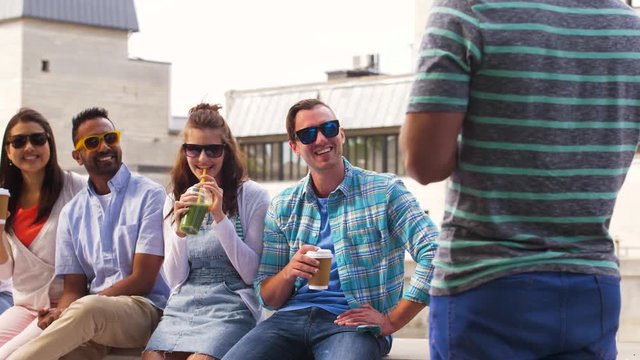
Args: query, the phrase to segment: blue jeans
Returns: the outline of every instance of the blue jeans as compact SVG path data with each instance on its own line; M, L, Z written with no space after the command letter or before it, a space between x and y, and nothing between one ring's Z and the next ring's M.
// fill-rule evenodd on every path
M592 275L556 272L530 272L497 279L465 292L452 296L432 296L430 304L430 343L431 359L546 359L562 360L615 359L617 352L615 338L619 323L620 305L620 279L612 276Z
M222 359L227 360L296 360L300 359L331 360L358 360L365 359L370 360L381 359L391 348L383 337L376 337L367 333L358 333L354 327L346 327L333 324L336 315L319 308L312 307L293 311L279 311L266 320L259 324L239 341Z
M12 306L13 306L13 302L12 293L7 291L8 292L0 292L0 314Z

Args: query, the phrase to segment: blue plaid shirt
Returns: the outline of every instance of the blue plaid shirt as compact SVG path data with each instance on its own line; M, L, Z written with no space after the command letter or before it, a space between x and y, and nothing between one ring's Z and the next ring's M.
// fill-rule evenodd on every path
M437 228L417 203L416 199L406 188L400 179L391 174L381 174L354 167L345 159L345 179L328 197L328 213L335 250L335 256L342 288L350 307L355 308L368 303L385 315L395 307L401 296L412 301L428 304L430 283L433 273L432 261L436 248ZM316 245L319 239L321 219L309 174L296 185L285 190L273 199L265 220L264 248L259 269L254 284L261 303L266 306L260 294L261 282L282 270L303 244ZM404 260L405 248L418 264L408 287L403 295ZM295 281L294 292L302 286L302 278Z

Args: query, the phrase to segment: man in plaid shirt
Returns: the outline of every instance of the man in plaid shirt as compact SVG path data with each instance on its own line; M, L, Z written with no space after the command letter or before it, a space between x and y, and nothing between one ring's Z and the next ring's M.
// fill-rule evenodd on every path
M260 266L254 284L262 305L277 311L273 316L261 323L229 351L224 359L379 359L390 351L391 334L405 325L429 303L429 281L433 272L432 261L436 247L437 229L400 180L391 174L379 174L352 166L342 155L345 134L332 110L318 99L306 99L292 105L287 116L287 128L291 149L304 159L310 169L309 175L273 199L265 223L264 249ZM317 248L328 249L333 253L329 286L326 290L309 290L308 281L318 270L319 261L304 254ZM405 249L418 264L409 286L403 293L404 264Z

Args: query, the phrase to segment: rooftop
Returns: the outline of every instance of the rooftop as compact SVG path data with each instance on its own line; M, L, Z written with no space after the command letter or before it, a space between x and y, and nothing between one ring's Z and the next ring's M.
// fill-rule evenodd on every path
M22 18L31 18L100 27L136 32L138 31L138 23L133 0L8 0L1 0L0 5L0 22Z

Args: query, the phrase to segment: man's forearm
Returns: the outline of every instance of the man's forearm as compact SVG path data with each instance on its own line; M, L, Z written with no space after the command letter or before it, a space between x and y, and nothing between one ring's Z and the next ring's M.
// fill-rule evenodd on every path
M398 303L396 307L389 313L388 317L391 323L394 332L399 330L412 320L420 311L426 307L426 304L422 303L415 302L405 299L401 299Z
M262 283L260 287L260 293L265 305L271 308L276 309L280 308L291 297L293 288L295 282L295 278L291 279L286 278L283 271L282 271L277 274L266 279Z
M87 285L87 279L85 275L81 274L68 274L64 276L64 286L63 293L56 307L63 310L65 309L75 301L82 297L86 296L88 294Z
M153 283L149 284L149 282L144 278L139 277L132 274L117 282L110 287L100 292L99 291L99 295L108 296L129 296L136 295L143 296L149 293L153 287Z
M453 172L457 164L457 137L464 119L464 113L431 112L427 113L408 113L400 134L400 145L404 158L406 173L423 185L444 180Z
M135 253L133 261L133 268L131 274L125 277L108 288L100 292L99 295L110 296L129 296L136 295L143 296L148 294L153 288L156 282L163 260L163 256L154 255L143 253Z

